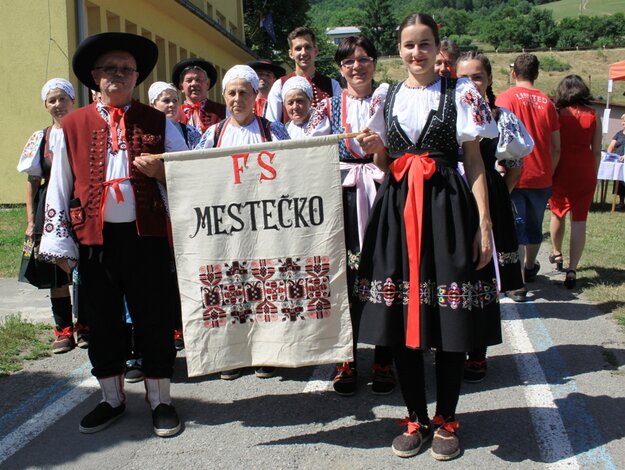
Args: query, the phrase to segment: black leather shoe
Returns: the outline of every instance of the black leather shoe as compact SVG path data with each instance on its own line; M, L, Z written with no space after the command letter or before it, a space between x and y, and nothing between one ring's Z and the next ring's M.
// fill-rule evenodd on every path
M88 434L98 432L106 428L120 417L125 412L125 404L121 404L120 406L114 408L107 402L101 402L88 414L81 420L79 427L80 432Z
M173 406L162 403L153 410L152 415L154 430L155 434L160 437L168 437L173 436L179 432L181 428L181 422Z

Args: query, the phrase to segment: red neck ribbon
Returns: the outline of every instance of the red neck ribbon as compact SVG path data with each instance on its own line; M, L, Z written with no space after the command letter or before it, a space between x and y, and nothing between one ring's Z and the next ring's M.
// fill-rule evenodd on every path
M109 111L111 132L112 136L111 140L112 150L113 153L117 153L119 149L118 142L118 125L121 130L121 138L125 140L125 126L124 117L125 113L124 109L112 106L107 106L107 110Z

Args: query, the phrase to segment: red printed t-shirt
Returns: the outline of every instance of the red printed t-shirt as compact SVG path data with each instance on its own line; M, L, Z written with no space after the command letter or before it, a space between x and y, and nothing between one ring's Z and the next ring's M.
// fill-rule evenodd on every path
M547 96L538 90L521 87L512 87L497 97L495 105L511 110L524 124L535 143L533 151L523 159L522 172L520 179L515 188L541 189L552 186L552 162L551 141L552 133L559 130L559 120L555 106Z

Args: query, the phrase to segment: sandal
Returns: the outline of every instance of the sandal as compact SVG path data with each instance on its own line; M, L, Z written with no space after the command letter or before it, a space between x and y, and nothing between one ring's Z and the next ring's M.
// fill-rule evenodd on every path
M556 265L556 271L562 272L563 270L563 258L562 253L557 254L553 253L549 255L549 262Z
M575 287L576 283L576 271L571 269L570 269L566 271L566 273L564 282L564 286L569 289L573 289Z

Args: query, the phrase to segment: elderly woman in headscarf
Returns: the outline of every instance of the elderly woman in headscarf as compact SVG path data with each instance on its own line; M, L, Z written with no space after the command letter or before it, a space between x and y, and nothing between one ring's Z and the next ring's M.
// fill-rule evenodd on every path
M262 117L257 116L254 112L255 102L258 90L259 79L255 71L247 65L236 65L227 71L222 81L222 87L223 95L229 117L209 127L203 135L196 149L231 147L277 140L289 140L289 136L282 122L271 122ZM255 371L256 376L260 378L271 378L275 373L275 367L257 367ZM221 380L233 380L241 376L240 369L221 371Z
M203 135L196 149L206 148L229 147L275 140L288 140L289 136L282 123L269 121L264 118L256 116L254 112L255 99L258 89L259 79L255 71L247 65L236 65L227 71L222 81L222 90L224 99L229 117L209 127Z
M188 147L192 149L197 145L201 137L200 132L194 127L190 125L182 123L178 120L180 104L178 90L172 84L162 81L157 81L152 84L148 91L148 97L151 106L164 113L169 120L173 123L183 136Z
M313 95L313 90L311 84L306 78L299 76L293 76L283 84L281 92L282 98L288 119L286 127L291 139L296 139L330 134L330 123L325 110L328 105L326 100L322 101L318 108L312 107Z
M78 322L74 328L72 316L72 306L69 288L71 276L54 265L37 259L44 222L46 193L56 144L63 140L62 118L73 110L75 97L74 89L71 83L61 78L53 78L44 84L41 93L41 99L46 110L51 116L53 121L52 125L36 132L30 137L20 157L17 170L28 175L25 198L27 219L23 257L18 280L29 283L41 289L49 289L53 316L55 325L54 332L56 338L51 349L55 354L68 352L76 346L86 348L88 344L86 324ZM77 336L77 343L74 337L74 331Z

